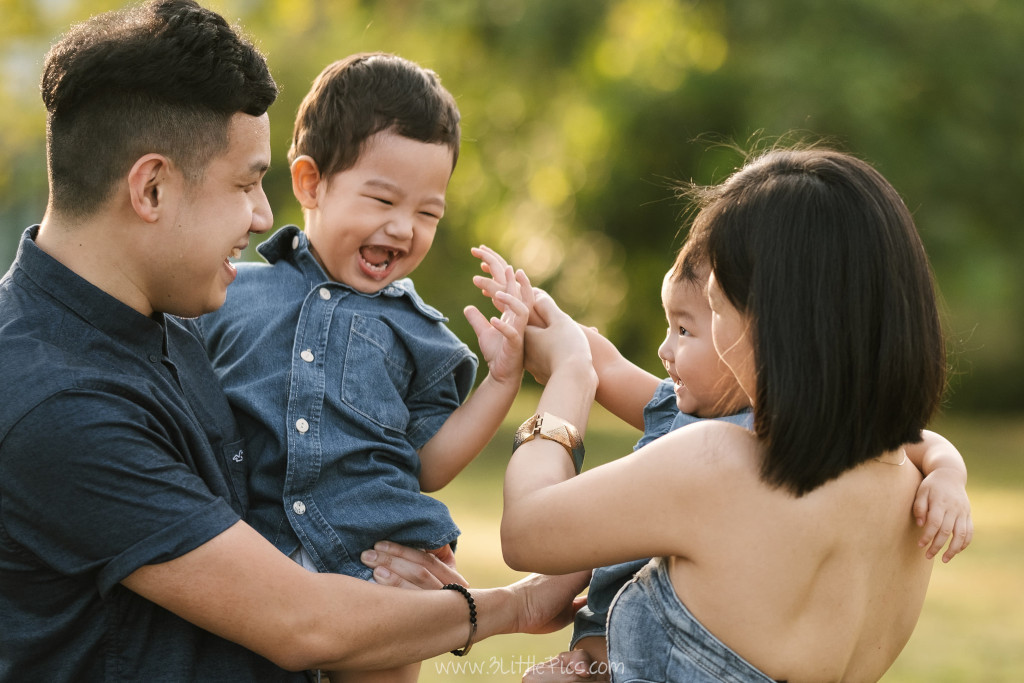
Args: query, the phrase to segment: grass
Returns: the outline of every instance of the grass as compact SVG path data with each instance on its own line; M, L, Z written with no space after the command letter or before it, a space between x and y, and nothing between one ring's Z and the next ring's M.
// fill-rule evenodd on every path
M1024 680L1024 490L1024 420L1019 418L975 417L945 417L934 428L956 444L967 461L970 475L969 486L976 532L971 547L948 564L936 564L923 612L914 634L901 656L882 680L886 683L954 683L981 681L988 683L1014 683ZM501 482L515 424L531 411L535 395L525 391L499 436L471 466L437 496L448 504L463 533L458 550L459 569L474 586L490 586L509 583L522 576L503 565L498 535L501 507ZM529 666L556 654L568 645L569 628L553 634L500 636L477 644L469 655L461 660L448 655L429 660L422 665L421 683L449 681L519 681ZM587 430L588 467L629 451L639 435L599 409L593 413Z

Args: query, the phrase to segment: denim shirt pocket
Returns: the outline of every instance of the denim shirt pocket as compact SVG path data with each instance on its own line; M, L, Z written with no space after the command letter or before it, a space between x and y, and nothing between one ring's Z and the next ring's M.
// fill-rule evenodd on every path
M404 433L408 425L409 415L404 399L412 374L411 359L407 350L398 340L393 330L384 322L375 318L354 314L351 323L342 376L342 400L349 408L382 428Z
M222 452L226 470L228 474L229 485L233 495L232 506L243 516L248 513L249 503L247 484L248 480L248 454L244 439L225 444L222 448Z

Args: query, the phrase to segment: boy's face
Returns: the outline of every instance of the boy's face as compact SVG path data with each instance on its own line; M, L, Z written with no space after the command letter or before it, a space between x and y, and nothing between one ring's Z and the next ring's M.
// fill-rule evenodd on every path
M332 279L366 293L377 292L396 280L407 276L420 264L432 245L436 229L445 209L445 195L453 164L452 152L447 146L416 141L385 130L368 139L355 165L319 182L315 207L307 210L305 230L318 260Z
M700 417L714 417L736 413L749 405L733 374L719 356L714 345L711 332L711 310L703 287L688 281L676 282L671 279L671 272L663 279L662 300L668 323L668 334L659 349L659 356L670 376L675 382L676 403L680 411Z
M248 244L250 232L263 233L272 227L272 213L262 186L262 180L270 162L269 120L266 114L257 117L237 112L228 124L228 147L224 152L211 159L196 186L185 185L179 207L169 223L168 232L152 238L160 243L143 251L150 255L143 271L148 280L147 295L154 310L185 316L195 316L218 309L224 302L228 285L235 279L236 271L229 259L238 256Z

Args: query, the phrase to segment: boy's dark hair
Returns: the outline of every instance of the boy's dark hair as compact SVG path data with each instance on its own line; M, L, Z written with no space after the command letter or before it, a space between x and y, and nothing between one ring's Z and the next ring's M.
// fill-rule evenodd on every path
M330 64L317 77L298 110L288 159L290 163L299 156L308 155L315 161L322 177L327 178L354 165L358 159L366 140L380 131L391 129L399 135L422 142L446 145L452 152L454 165L458 158L460 143L460 114L453 96L443 87L437 74L401 57L384 53L360 53Z
M47 53L41 84L42 98L47 109L48 166L53 209L71 216L88 216L111 195L117 179L125 175L139 157L152 152L163 154L180 166L189 183L199 182L210 159L227 148L228 123L235 113L261 116L277 97L277 87L262 55L219 15L189 0L156 0L139 6L100 15L71 28Z
M931 271L911 215L895 189L869 164L845 154L823 149L771 151L752 161L722 184L705 192L703 207L695 220L694 238L700 241L723 294L749 320L757 377L754 430L766 447L761 474L765 481L801 496L870 458L921 439L921 432L939 405L945 385L946 359Z

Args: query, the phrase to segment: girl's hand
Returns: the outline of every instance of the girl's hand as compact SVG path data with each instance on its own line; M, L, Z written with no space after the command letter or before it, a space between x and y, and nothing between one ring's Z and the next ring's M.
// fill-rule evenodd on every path
M913 513L918 525L924 528L919 543L919 547L926 548L926 557L931 560L949 539L949 545L941 560L947 563L970 544L974 531L970 504L964 484L962 473L951 468L939 467L925 477L919 487L913 507Z

